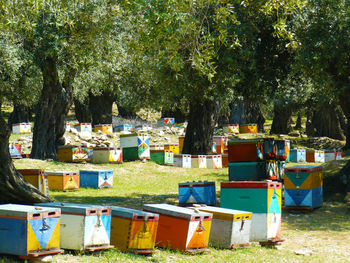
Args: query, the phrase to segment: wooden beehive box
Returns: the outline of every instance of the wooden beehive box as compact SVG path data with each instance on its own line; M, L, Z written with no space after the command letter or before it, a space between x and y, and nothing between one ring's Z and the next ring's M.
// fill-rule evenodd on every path
M92 127L91 123L77 123L79 124L75 124L74 127L78 132L81 136L86 137L91 137L92 131Z
M301 166L292 166L285 168L285 172L284 185L285 189L284 193L285 199L285 207L292 208L297 208L313 209L322 206L323 200L323 180L322 167L318 165L303 165Z
M167 117L163 118L162 118L157 121L157 126L160 127L172 125L175 125L175 118Z
M94 132L98 132L101 131L103 133L113 133L113 128L112 124L96 124L98 125L94 125Z
M335 159L338 160L343 158L343 151L339 150L336 150L335 153Z
M48 171L44 173L47 176L49 188L51 190L67 191L68 190L78 190L79 188L79 176L77 173L69 171Z
M32 258L47 255L57 254L64 252L60 248L60 209L54 208L44 208L25 205L8 204L4 205L0 205L0 253L15 255L25 258Z
M31 124L29 123L19 123L15 124L12 124L12 133L15 134L20 134L31 133Z
M257 133L258 131L257 124L241 124L239 127L239 133Z
M222 166L223 168L227 168L229 164L228 159L228 155L229 154L225 153L223 154L222 155Z
M90 160L89 157L89 151L87 147L81 146L69 145L65 145L67 146L58 146L57 153L58 161L63 162L86 162Z
M267 242L272 241L274 242L280 240L281 224L282 184L278 182L266 181L233 181L229 182L221 182L220 206L224 208L234 209L253 212L250 241Z
M114 132L118 132L129 131L133 129L133 125L129 124L122 124L120 125L115 125L113 128Z
M148 135L140 133L136 134L136 133L132 134L121 134L120 137L120 145L122 149L123 153L123 157L124 161L132 161L137 160L150 159L150 154L149 139Z
M306 150L306 162L324 162L325 160L324 151L312 150Z
M191 168L207 168L206 155L191 155Z
M73 250L80 250L93 251L113 248L110 244L111 213L111 207L85 204L69 203L63 203L58 202L54 203L38 203L36 206L60 208L61 210L61 228L60 226L61 235L60 244L61 248Z
M179 154L179 144L165 144L164 146L164 150L171 151L175 154Z
M217 207L211 206L201 206L199 207L191 207L191 209L198 210L203 212L212 213L212 222L210 234L209 239L209 244L215 247L222 248L235 248L241 246L250 246L250 237L251 225L252 213L250 212Z
M154 248L156 239L159 218L158 214L150 213L138 210L116 206L112 206L111 233L111 245L120 250L124 252L129 252L139 254L150 254L154 252Z
M290 152L290 162L294 162L298 163L302 162L306 162L306 149L291 149Z
M49 195L49 191L48 180L47 175L46 175L44 170L40 169L18 169L17 171L22 175L25 180L34 186L43 194L47 196Z
M22 146L21 142L9 142L9 151L11 158L22 158Z
M225 133L232 134L238 134L240 132L239 129L239 124L224 124L223 126L223 130Z
M333 150L326 150L324 154L325 162L331 161L335 160L335 151Z
M182 153L184 142L185 137L184 136L180 136L179 139L179 154L183 154Z
M264 159L263 150L263 139L246 139L244 140L229 140L228 145L228 159L229 163L234 162L255 162L260 161Z
M113 170L100 170L93 169L89 170L81 170L79 171L79 175L80 187L101 188L108 188L113 187Z
M92 158L92 163L100 164L103 163L123 163L123 157L122 150L121 148L111 147L96 147L94 148L93 149Z
M288 140L275 140L276 150L276 158L277 160L288 161L290 160L290 141Z
M150 160L158 164L163 165L174 165L174 156L173 152L165 150L150 150Z
M256 181L269 179L273 180L277 180L277 166L275 160L268 160L260 162L239 162L229 163L229 181Z
M216 193L215 182L201 181L197 181L199 182L193 182L179 183L179 204L183 206L193 205L194 204L198 204L215 205L216 203Z
M174 165L178 167L187 168L191 168L191 155L185 154L175 154L174 157Z
M207 165L206 163L207 168L212 169L221 169L222 167L222 156L220 155L206 155L206 159Z
M146 211L159 214L159 221L156 242L157 246L164 248L166 248L194 253L199 252L208 251L208 242L211 225L212 215L204 212L196 212L190 209L166 204L144 204L144 210Z
M136 129L139 131L148 131L153 129L152 125L150 124L144 124L136 126Z
M223 136L213 136L213 143L215 143L216 147L216 153L219 154L223 154L224 152L225 146L225 142L227 137Z

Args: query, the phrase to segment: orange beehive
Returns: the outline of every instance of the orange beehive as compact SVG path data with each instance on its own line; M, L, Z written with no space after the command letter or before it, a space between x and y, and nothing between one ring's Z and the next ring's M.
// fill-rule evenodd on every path
M230 140L228 144L228 159L229 163L234 162L254 162L262 160L264 151L263 148L263 139L247 139L245 140Z
M199 252L208 251L209 232L210 234L212 216L210 213L198 212L186 208L165 204L144 204L144 210L150 212L159 214L159 219L158 230L156 239L156 243L159 247L168 248L175 250L179 250L194 253Z

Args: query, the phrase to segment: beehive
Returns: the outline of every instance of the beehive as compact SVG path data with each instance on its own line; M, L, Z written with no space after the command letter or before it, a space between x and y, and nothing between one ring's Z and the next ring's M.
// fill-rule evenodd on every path
M223 128L224 133L234 134L238 134L239 132L239 124L225 124L224 123Z
M291 149L290 152L290 161L293 162L298 162L296 163L302 162L306 162L306 149Z
M317 162L317 163L321 162L325 162L325 158L324 151L312 150L306 150L306 162Z
M277 182L267 181L247 181L235 182L221 182L220 206L224 208L236 209L238 210L249 211L253 213L251 230L250 241L267 242L280 240L281 224L282 184Z
M191 168L191 155L183 154L175 154L174 157L174 165L178 167L187 168Z
M67 145L65 146L58 146L57 154L58 160L58 161L63 162L86 162L90 160L88 154L89 156L89 152L87 147L81 146Z
M75 125L74 126L74 127L78 132L81 136L86 137L91 137L92 131L92 127L91 123L79 123Z
M276 146L274 138L264 138L263 141L263 151L264 159L267 160L276 160Z
M90 170L80 170L79 175L80 187L101 188L108 188L113 187L113 170L100 170L92 169Z
M223 168L227 168L229 164L228 159L228 155L229 154L225 153L223 154L222 155L222 166Z
M276 161L272 160L269 160L261 162L239 162L229 163L229 181L256 181L269 179L273 180L277 180L277 168Z
M222 167L222 156L220 155L206 155L206 159L207 165L206 163L207 168L212 169L221 169Z
M207 168L206 155L191 155L191 168Z
M114 132L118 132L129 131L133 129L133 125L129 124L122 124L120 125L115 125L113 128Z
M212 215L204 212L197 212L187 208L184 208L166 204L144 204L144 210L150 212L159 214L159 221L156 242L157 246L170 249L190 252L195 253L197 252L208 251L208 244Z
M228 159L229 163L234 162L255 162L260 161L264 159L263 152L264 154L263 143L263 139L246 139L244 140L229 140L228 145Z
M138 210L116 206L112 206L111 233L111 245L124 252L129 252L139 254L149 254L154 252L154 248L155 244L158 225L159 218L158 214L150 213Z
M257 124L241 124L239 127L239 133L257 133L258 131L258 129Z
M225 146L225 142L227 137L223 136L213 136L213 143L215 143L216 147L216 153L219 154L223 154L224 152Z
M285 199L285 207L292 208L300 208L313 209L322 206L323 200L323 182L322 167L317 165L303 165L301 166L293 166L285 168L285 172L284 185L285 189L284 193Z
M61 235L60 244L61 248L73 250L80 250L93 251L111 248L110 241L111 215L111 207L107 207L95 205L68 203L38 203L36 206L60 208L61 210L61 228L60 226Z
M165 144L164 146L164 150L171 151L175 154L179 154L179 145L177 144Z
M325 161L326 162L335 160L335 151L333 150L326 150L324 155Z
M19 123L15 124L12 124L12 133L15 134L20 134L31 133L31 124L29 123Z
M343 158L343 152L339 150L336 150L335 153L335 159L338 160L342 158Z
M203 212L212 213L212 222L210 234L209 239L209 244L215 247L222 248L233 248L241 246L245 246L249 245L250 239L252 213L250 212L223 208L210 206L199 207L195 207L190 209L198 210Z
M60 249L60 210L56 208L45 208L23 205L8 204L4 205L0 205L0 254L6 254L17 255L26 258L30 258L61 253L64 251Z
M49 195L49 190L47 174L46 176L44 170L40 169L18 169L17 171L22 175L25 180L34 186L43 194L47 196Z
M179 183L179 204L182 205L202 204L211 205L215 205L216 203L216 193L215 182L199 181L197 182L193 182Z
M137 160L150 159L150 155L149 138L146 134L139 133L137 134L133 133L135 134L121 134L120 137L120 145L123 151L123 157L124 161L130 161Z
M121 148L111 147L95 147L97 148L93 148L92 161L94 163L122 163L123 161L123 157L122 150Z
M275 140L276 150L276 158L277 160L288 161L290 160L290 141L288 140Z
M161 165L174 165L174 156L173 152L165 150L151 150L150 153L151 161Z
M277 180L279 181L283 181L285 174L286 161L282 161L278 160L277 162L276 160L277 170Z
M185 137L184 136L180 136L179 139L179 154L183 154L182 153L184 142Z
M162 118L157 121L157 126L160 127L171 125L174 125L175 123L175 118L167 117L163 118Z
M113 128L112 124L96 124L98 125L94 125L94 132L98 132L101 131L103 133L113 133Z
M11 158L22 158L22 146L21 142L9 142L9 151Z
M77 173L69 171L48 171L44 173L47 177L48 181L49 189L54 190L64 191L71 190L75 190L79 189L79 176Z
M140 131L148 131L153 129L151 124L144 124L136 126L136 129Z

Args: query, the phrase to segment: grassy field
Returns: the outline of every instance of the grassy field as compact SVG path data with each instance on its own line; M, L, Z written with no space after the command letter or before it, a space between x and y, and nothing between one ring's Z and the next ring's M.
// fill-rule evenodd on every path
M282 237L286 240L278 249L274 249L262 247L255 243L249 248L234 250L223 250L210 247L212 253L200 255L189 255L178 252L158 249L156 253L150 257L139 256L120 252L116 250L112 250L90 254L79 253L75 254L67 253L53 257L53 262L277 262L350 262L350 211L346 209L344 203L326 202L323 207L313 212L296 214L283 211ZM211 170L207 169L186 169L174 167L161 166L151 162L132 162L115 165L71 164L27 159L15 160L15 168L41 168L47 170L67 170L78 171L82 169L114 169L114 187L109 189L83 189L73 192L66 192L50 191L50 196L60 202L74 202L113 205L142 209L142 205L146 203L159 203L163 202L177 204L178 188L178 182L208 180L216 182L218 198L220 193L220 182L228 180L228 169ZM308 251L311 255L296 255L295 251L301 250ZM12 262L15 258L1 257L0 262ZM337 166L333 162L331 167ZM338 164L346 163L343 161Z

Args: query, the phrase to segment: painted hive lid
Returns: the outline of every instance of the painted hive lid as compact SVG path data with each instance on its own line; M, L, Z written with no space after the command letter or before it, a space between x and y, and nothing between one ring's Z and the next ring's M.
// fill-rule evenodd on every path
M43 174L46 172L42 169L17 169L18 172L24 176L27 175L36 175Z
M215 154L217 155L206 155L207 160L208 159L213 158L221 158L221 155Z
M169 215L169 216L178 217L190 220L196 217L205 217L207 216L211 218L212 214L204 212L197 212L191 209L180 207L174 205L164 204L145 204L144 206L144 210L160 214Z
M130 124L119 124L117 125L113 126L115 127L131 127L134 125Z
M271 181L231 181L229 182L221 182L221 188L248 188L263 189L274 188L278 189L282 188L282 183L275 182Z
M159 217L159 215L154 213L146 212L145 211L128 208L116 206L111 206L112 210L112 216L114 216L126 218L144 220L151 219L153 216L153 219L158 219Z
M79 172L89 173L93 173L106 172L112 172L113 174L113 170L109 170L95 169L90 169L88 170L80 170Z
M175 147L180 145L178 144L164 144L164 146L175 146Z
M194 182L190 182L178 183L179 187L190 187L194 186L195 187L205 186L214 185L215 187L215 182L201 181L196 181L198 182L192 181Z
M189 154L174 154L174 158L190 157L192 156Z
M87 215L96 215L103 214L110 215L111 213L111 207L109 206L104 206L88 204L69 203L53 202L52 203L48 202L49 203L40 203L34 204L38 206L60 208L62 214L66 214Z
M302 152L306 152L306 149L291 149L290 151Z
M210 206L201 206L199 207L192 207L190 208L195 210L196 209L205 212L211 213L213 214L213 218L220 219L251 219L252 215L252 212L247 211L237 210L225 208ZM245 218L237 218L243 216Z
M239 124L225 124L222 126L239 126Z
M148 134L142 133L133 133L129 134L120 134L120 138L134 137L147 136L148 138Z
M12 124L12 126L26 125L30 125L30 123L22 122L20 123Z
M95 127L98 126L96 127L105 126L112 126L112 124L95 124L94 127Z
M60 215L60 209L58 208L45 207L45 208L27 205L10 204L6 204L4 205L0 205L0 215L3 216L14 216L24 218L37 219L44 217L49 217L56 216L56 217Z
M206 155L191 155L191 158L206 158Z
M262 139L257 138L255 139L246 139L242 140L236 139L232 139L228 141L228 145L234 145L247 144L251 144L262 143L265 141Z
M91 125L91 123L79 123L77 124L73 125L75 126L87 125Z
M308 173L316 171L320 171L322 170L322 166L320 165L295 165L287 167L286 166L285 171L286 173L290 172L291 173Z
M118 150L122 150L122 148L114 147L96 147L92 149L95 151L105 151Z
M46 171L45 174L48 175L75 175L78 173L71 171Z
M251 123L247 124L242 124L239 126L257 126L257 124L255 123Z

